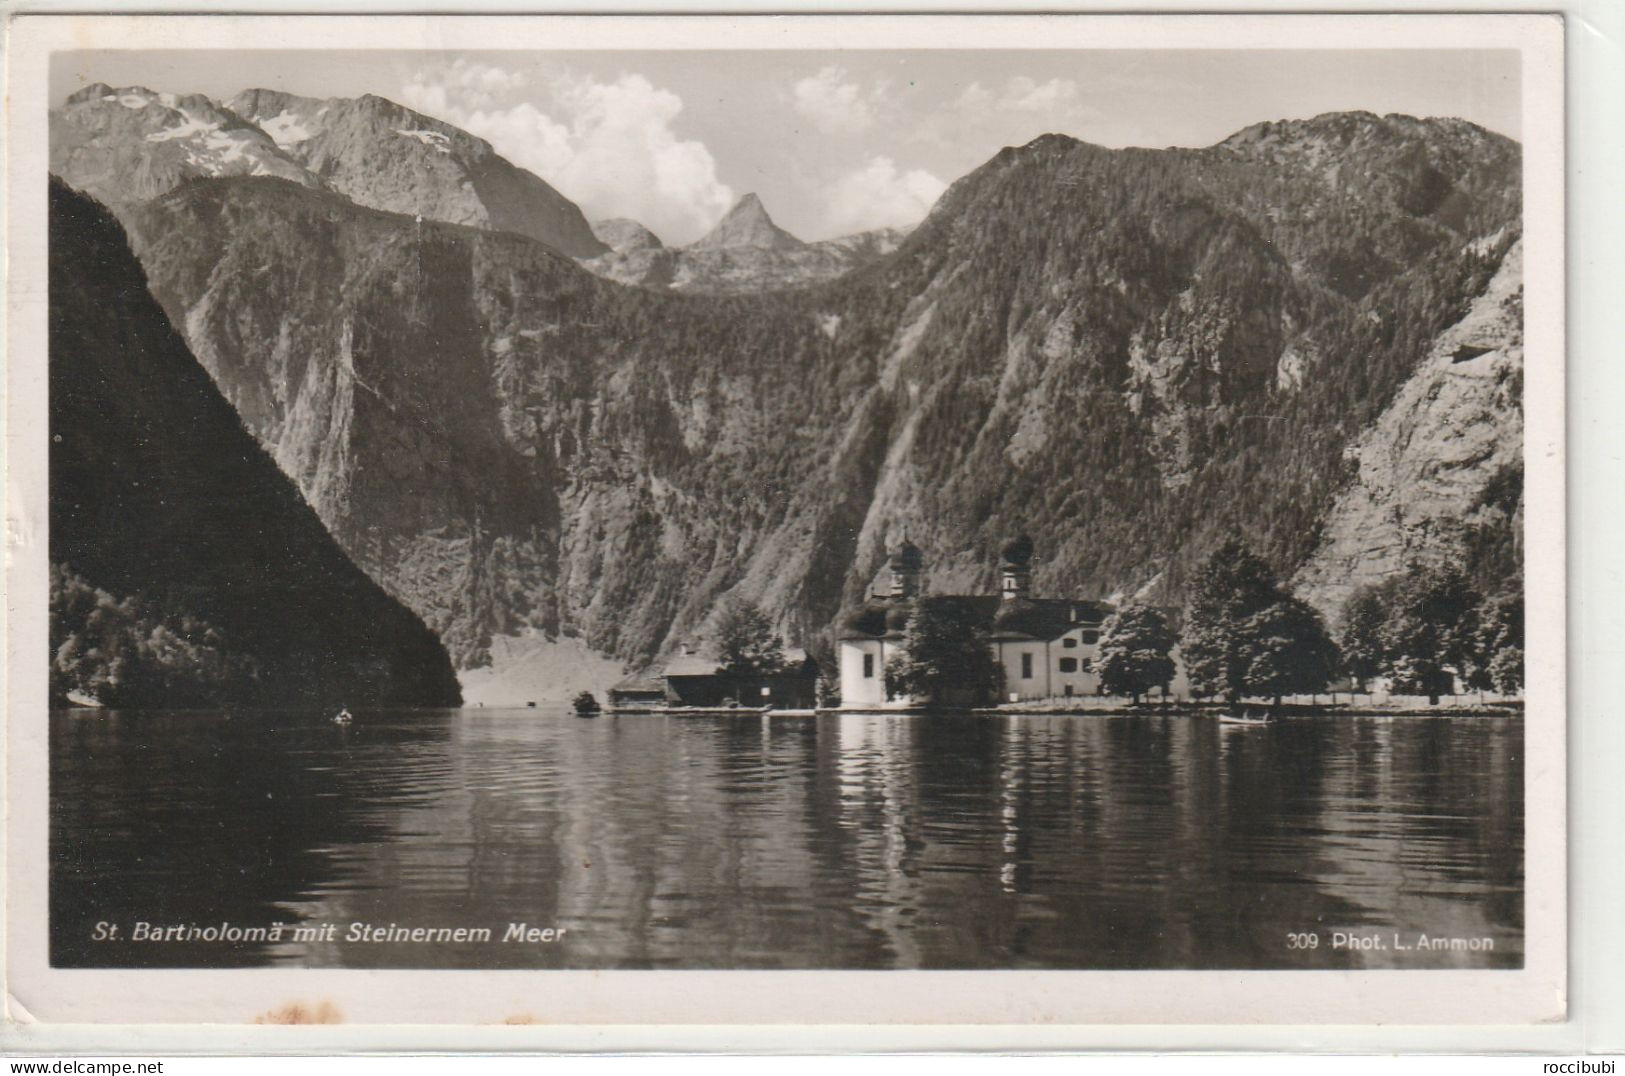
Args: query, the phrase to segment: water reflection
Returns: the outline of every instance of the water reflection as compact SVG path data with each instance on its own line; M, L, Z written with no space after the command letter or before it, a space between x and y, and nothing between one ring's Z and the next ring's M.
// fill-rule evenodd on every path
M563 711L364 712L346 729L301 715L57 714L52 723L52 957L60 965L224 965L701 968L1174 968L1521 965L1522 953L1522 722L1515 720L1387 719L1291 720L1260 728L1224 727L1207 718L911 717L850 714L810 718L604 717L583 721ZM91 942L95 923L330 923L444 927L491 927L495 940L426 944L291 940L265 944ZM1333 949L1331 931L1492 938L1491 952ZM564 939L544 944L500 942L510 923L565 929ZM1291 932L1317 933L1316 949L1288 950Z

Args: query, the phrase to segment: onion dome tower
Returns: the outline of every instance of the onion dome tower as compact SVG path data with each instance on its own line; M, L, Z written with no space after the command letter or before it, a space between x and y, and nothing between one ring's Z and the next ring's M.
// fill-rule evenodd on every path
M1031 581L1031 566L1035 546L1029 536L1023 535L1003 547L1001 559L1001 598L1007 602L1027 597Z
M924 562L922 552L905 537L902 543L889 557L888 565L892 582L890 597L894 600L906 600L914 598L919 594Z

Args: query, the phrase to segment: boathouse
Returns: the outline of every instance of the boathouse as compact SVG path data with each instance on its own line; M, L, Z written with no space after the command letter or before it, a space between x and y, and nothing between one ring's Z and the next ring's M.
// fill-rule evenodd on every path
M686 648L656 670L627 678L611 688L608 694L611 706L617 710L646 709L758 707L769 706L775 709L812 709L816 704L817 663L802 649L788 648L784 651L785 667L781 673L736 675L728 673L713 659L704 657Z

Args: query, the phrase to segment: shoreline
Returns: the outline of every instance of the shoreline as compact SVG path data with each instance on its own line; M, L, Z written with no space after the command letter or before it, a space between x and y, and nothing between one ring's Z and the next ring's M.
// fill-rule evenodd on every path
M1489 702L1393 703L1283 703L1279 708L1266 704L1243 704L1235 708L1219 702L1141 703L1105 701L1086 705L1063 705L1059 699L1034 702L978 707L921 706L845 706L810 709L779 709L755 707L653 707L605 708L595 715L568 714L581 720L602 717L745 717L812 718L829 715L1022 717L1029 716L1216 718L1234 716L1275 719L1355 717L1521 717L1526 709L1523 700L1500 700ZM190 708L71 706L49 708L51 713L118 714L126 710L153 713L326 713L299 708L226 706ZM537 707L511 706L414 707L398 706L378 708L385 712L487 712L526 711L553 714L554 707L565 708L560 702L539 711Z
M1242 703L1235 707L1216 702L1141 703L1106 701L1089 704L1062 704L1058 699L1046 701L978 707L945 707L905 706L878 708L861 706L821 708L819 714L925 715L946 713L990 717L1023 716L1081 716L1102 717L1147 716L1215 718L1241 715L1251 718L1373 717L1500 717L1521 716L1524 712L1523 700L1503 700L1480 702L1444 702L1432 706L1426 702L1284 703L1277 707L1267 703Z

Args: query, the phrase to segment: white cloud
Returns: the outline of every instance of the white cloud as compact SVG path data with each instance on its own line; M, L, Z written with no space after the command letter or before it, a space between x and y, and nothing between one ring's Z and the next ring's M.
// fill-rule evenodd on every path
M820 132L827 134L860 134L876 124L876 108L884 87L876 86L866 91L860 84L847 80L847 73L839 67L827 66L813 75L796 82L793 87L794 104L798 113L813 123Z
M890 157L876 155L861 167L841 177L831 188L827 211L828 224L838 235L881 227L892 227L913 224L921 220L946 188L946 184L930 172L918 169L901 172Z
M1084 122L1101 117L1101 112L1087 101L1083 90L1075 80L1056 77L1041 83L1027 76L1014 76L990 86L974 81L943 109L919 125L911 137L945 146L976 136L994 137L1008 144L1019 144L1048 132L1085 136Z
M467 111L451 108L439 114L455 124L489 141L498 152L512 161L557 185L558 174L567 169L576 153L570 129L526 101L505 109Z
M509 82L489 72L463 70L454 78L415 77L402 91L409 104L487 139L499 153L543 178L582 207L588 218L633 217L671 243L696 239L733 204L734 192L717 178L714 158L704 143L679 138L672 126L684 106L677 94L655 86L639 74L622 74L612 82L564 78L549 80L545 111L530 99L496 107L498 101L526 85L522 75L508 71Z
M402 90L403 103L420 111L436 114L450 106L478 109L489 108L506 95L523 88L529 81L525 73L460 58L449 64L441 64L421 70L411 78Z
M1094 110L1084 105L1080 88L1075 81L1057 77L1040 84L1025 76L1016 76L1009 79L996 97L990 94L992 108L1002 111L1017 112L1076 114L1081 111L1094 115ZM974 83L971 89L979 88Z

